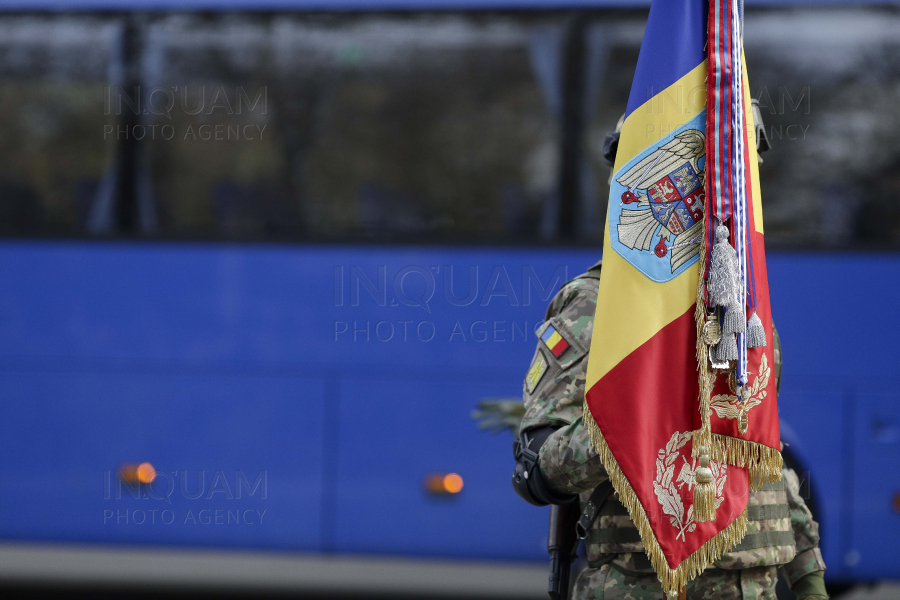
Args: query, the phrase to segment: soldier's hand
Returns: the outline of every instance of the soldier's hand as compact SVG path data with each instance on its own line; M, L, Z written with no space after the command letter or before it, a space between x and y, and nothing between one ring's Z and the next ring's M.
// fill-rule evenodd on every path
M821 571L815 571L803 577L795 582L793 586L793 590L797 597L797 600L828 600L829 597L826 590L824 582L824 573Z

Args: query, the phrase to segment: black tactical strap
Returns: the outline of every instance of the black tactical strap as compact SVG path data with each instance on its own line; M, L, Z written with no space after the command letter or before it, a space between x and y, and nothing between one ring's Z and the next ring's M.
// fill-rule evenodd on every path
M597 541L601 544L617 544L636 543L642 541L636 527L617 527L600 529ZM776 505L753 505L748 507L748 520L755 521L785 518L789 517L789 507L783 503ZM753 544L759 543L765 536L750 537L757 534L751 534L747 537L751 539ZM779 532L765 532L774 534ZM754 548L763 546L751 546Z
M609 479L599 485L590 496L580 517L576 525L576 532L578 539L583 540L587 537L588 532L595 520L608 497L612 491L612 484Z
M789 531L763 531L749 534L736 546L729 550L730 553L777 546L787 546L795 544L793 532ZM635 543L641 541L638 529L630 528L622 528L600 529L599 534L599 544L616 544Z
M599 544L617 544L636 543L642 541L637 527L617 527L615 528L603 528L599 530Z
M628 569L624 567L619 563L613 563L612 566L615 570L627 576L636 577L645 577L653 572L653 566L648 556L643 552L633 552L630 561L635 570ZM607 556L615 558L617 554L608 554ZM594 566L590 562L588 566Z
M609 498L601 508L600 513L601 516L630 516L624 505L616 498Z
M786 504L772 504L770 505L752 505L748 506L748 520L753 521L758 521L772 519L790 518L789 506Z
M792 531L765 531L761 532L747 534L738 545L728 551L734 553L746 550L779 546L790 546L795 544L795 539Z
M765 485L761 487L756 491L783 491L785 488L785 483L783 479L782 479L773 483Z

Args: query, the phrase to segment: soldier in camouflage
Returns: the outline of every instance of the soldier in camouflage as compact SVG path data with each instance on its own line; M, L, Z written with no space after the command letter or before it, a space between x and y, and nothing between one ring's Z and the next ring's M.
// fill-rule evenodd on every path
M608 478L582 421L586 367L598 290L600 264L563 286L548 308L539 336L551 325L570 346L557 358L541 340L525 380L524 398L526 411L520 427L521 442L538 456L532 479L542 479L543 501L558 503L577 494L583 507L593 490ZM686 597L691 600L727 600L774 599L778 567L782 568L789 584L799 600L827 600L823 577L825 567L818 545L818 526L800 495L798 476L787 467L783 472L783 480L750 493L748 511L749 521L746 538L686 586ZM575 581L574 594L575 599L636 600L662 600L665 596L635 526L614 493L604 503L585 540L588 564ZM776 333L775 374L780 377L780 347Z

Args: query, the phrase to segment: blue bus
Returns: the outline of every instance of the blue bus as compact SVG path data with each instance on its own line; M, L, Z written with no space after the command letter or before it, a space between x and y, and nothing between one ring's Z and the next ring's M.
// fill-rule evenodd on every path
M8 584L162 586L427 595L439 581L462 597L544 597L547 512L520 501L511 490L511 438L479 431L470 415L481 399L518 397L546 305L561 285L599 260L609 172L602 160L602 140L623 111L646 19L646 2L313 2L60 2L4 2L0 33L0 192L0 441L5 459L0 467L0 579ZM746 33L749 71L773 147L761 167L773 313L783 341L782 434L821 529L829 584L900 578L900 431L897 383L900 281L900 215L896 200L900 123L886 112L898 92L897 13L869 3L817 6L804 2L748 3Z

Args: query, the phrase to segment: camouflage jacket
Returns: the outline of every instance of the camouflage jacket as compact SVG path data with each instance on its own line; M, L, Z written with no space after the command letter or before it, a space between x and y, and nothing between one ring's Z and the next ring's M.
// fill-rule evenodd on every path
M548 307L546 321L537 332L539 337L551 326L569 345L557 357L543 341L539 341L524 387L525 412L520 431L547 425L561 428L547 439L540 452L540 469L545 480L555 491L579 494L584 504L595 487L607 479L607 475L582 423L585 377L598 289L599 269L597 264L589 272L565 284ZM793 471L785 468L783 480L750 494L748 532L743 541L714 565L722 569L740 569L783 564L788 581L792 584L809 573L826 569L818 547L818 526L800 495L798 478ZM624 573L645 574L653 571L637 529L614 493L604 505L586 540L587 558L592 568L610 562ZM776 360L775 371L780 375L780 361Z

